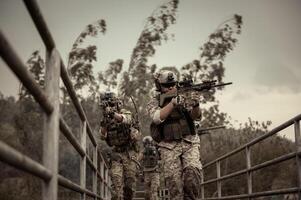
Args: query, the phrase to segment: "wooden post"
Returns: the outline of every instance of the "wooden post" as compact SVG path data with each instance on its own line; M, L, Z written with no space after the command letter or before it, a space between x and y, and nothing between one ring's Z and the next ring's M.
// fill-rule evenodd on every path
M43 164L46 168L50 170L52 174L52 178L48 181L43 181L42 192L42 200L57 200L58 182L58 159L59 129L59 91L60 69L60 58L58 53L56 49L54 49L50 52L46 51L46 60L45 87L45 91L50 102L52 102L54 110L50 115L44 114L44 124L43 147Z
M80 166L80 183L81 187L86 188L86 152L86 144L87 126L85 121L84 121L82 126L81 141L81 145L85 152L85 155L81 157ZM86 200L86 195L84 192L81 197L81 200Z

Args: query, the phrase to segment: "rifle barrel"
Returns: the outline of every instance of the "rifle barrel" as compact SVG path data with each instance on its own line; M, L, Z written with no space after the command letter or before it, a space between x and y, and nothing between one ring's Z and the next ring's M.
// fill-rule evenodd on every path
M198 129L197 131L199 135L203 135L209 133L207 131L219 129L225 128L227 126L222 126L224 125L220 126L210 127L203 129Z
M227 85L231 85L232 83L233 82L229 82L227 83L222 83L214 85L214 87L224 86Z

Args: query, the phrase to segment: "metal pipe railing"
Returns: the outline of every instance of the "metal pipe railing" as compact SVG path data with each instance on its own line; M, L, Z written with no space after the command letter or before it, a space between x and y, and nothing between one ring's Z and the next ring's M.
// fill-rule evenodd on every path
M54 47L55 49L55 44L53 39L47 26L43 16L36 1L34 0L24 0L24 4L26 5L27 9L28 10L31 17L36 26L39 33L48 51L51 51Z
M204 178L201 185L202 189L202 193L201 191L202 200L209 200L217 199L215 200L226 199L238 199L251 198L265 196L293 193L298 192L300 198L301 180L301 145L300 126L301 114L300 114L277 127L265 134L230 152L204 165L203 170L208 167L215 163L217 168L217 174L216 178L211 179L204 182ZM297 164L298 168L299 180L299 184L298 188L288 188L277 190L259 192L253 193L252 188L252 172L263 168L283 162L292 158L296 157ZM295 127L296 147L296 152L289 153L253 166L252 167L251 160L251 152L250 147L288 127L292 125L296 126ZM244 174L248 175L247 176L247 186L248 194L235 195L227 196L223 196L220 194L221 188L221 181ZM240 170L220 177L220 161L229 157L243 150L245 148L246 162L246 169ZM218 197L214 197L208 198L205 197L205 191L204 185L208 184L216 182L217 186L217 191Z
M257 138L256 138L248 143L239 147L240 148L235 149L232 151L212 161L211 161L203 166L203 168L205 168L215 163L233 155L245 149L246 147L254 145L254 144L259 142L265 139L266 138L271 136L288 127L293 124L295 120L300 120L301 118L301 114L300 114L284 123L281 125L273 129L269 132L268 133L261 136Z
M284 194L289 194L298 192L298 188L296 187L292 188L282 189L270 191L260 192L253 193L249 195L248 194L234 195L229 196L217 197L204 198L201 200L235 200L240 199L253 198L265 196L279 195Z
M93 192L80 186L72 181L71 181L68 179L60 175L59 175L58 179L59 185L63 186L67 188L76 192L78 192L82 194L85 194L83 193L90 195L88 196L94 197L101 198L100 196Z
M53 109L54 109L51 103L47 98L46 94L45 93L36 82L35 80L29 71L28 71L26 66L21 60L9 42L4 35L0 29L0 52L1 56L8 66L14 73L26 88L32 95L46 113L48 114L52 113Z
M24 2L31 16L34 23L46 47L49 51L53 49L55 46L55 44L50 32L44 19L37 3L35 0L24 0ZM86 117L82 107L77 98L71 82L68 76L63 62L61 62L61 74L63 81L72 100L80 116L83 121L86 121ZM96 141L94 137L93 136L90 126L88 124L88 133L90 138L95 146L96 146ZM66 82L67 82L68 86L67 88Z
M0 142L0 160L12 166L27 172L36 176L46 181L49 181L52 177L52 173L46 168L44 166L28 157L1 141Z
M43 199L56 199L57 191L57 178L60 185L71 187L77 191L95 198L102 199L109 196L110 187L109 184L110 180L108 174L106 163L102 162L100 166L103 169L104 173L99 172L97 168L97 143L84 111L78 99L62 60L55 48L55 43L46 24L38 5L35 0L24 0L25 5L46 47L46 92L44 92L36 82L24 63L20 59L0 29L0 52L3 59L15 74L21 82L39 104L47 115L46 127L49 126L46 130L44 142L44 152L43 159L49 169L26 156L0 141L0 159L5 162L17 168L30 173L44 180L48 184L44 184ZM82 159L81 166L81 183L85 182L86 174L84 171L87 162L92 166L93 174L93 191L85 190L85 184L83 184L84 187L79 186L73 182L57 174L58 171L56 166L58 146L57 135L60 129L63 134L80 155ZM93 161L88 156L86 152L86 137L82 137L82 141L79 143L65 121L57 115L60 106L52 103L58 101L58 92L59 78L57 77L61 77L66 88L81 120L85 125L82 131L83 135L87 134L93 145ZM97 194L97 178L95 178L100 176L104 191L103 198ZM59 72L52 68L59 66ZM48 95L55 98L50 101ZM99 157L104 160L100 153ZM56 132L55 136L52 132Z
M77 97L73 86L71 81L69 77L65 66L62 60L61 63L61 77L65 86L72 101L82 121L86 121L87 123L87 132L94 146L96 146L97 145L95 137L93 135L91 127L88 121L84 111Z
M301 197L301 156L299 152L301 152L301 142L300 119L295 119L294 124L295 139L296 149L296 153L299 153L296 155L296 159L298 174L298 186L299 187L298 194L300 199Z
M85 151L77 140L76 138L70 129L67 124L64 120L64 119L61 118L60 121L60 128L62 132L67 139L75 149L82 157L86 154Z

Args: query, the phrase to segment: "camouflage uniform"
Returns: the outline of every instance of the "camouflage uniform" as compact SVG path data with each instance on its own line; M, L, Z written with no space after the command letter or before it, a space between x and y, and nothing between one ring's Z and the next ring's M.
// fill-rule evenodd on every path
M122 123L128 125L125 129L129 129L129 136L124 143L119 145L115 145L110 141L110 130L105 138L101 133L101 139L106 140L107 144L113 147L112 152L110 158L110 174L112 182L112 200L119 200L124 199L129 200L133 199L134 194L136 185L136 176L137 168L136 164L138 159L139 150L138 149L137 142L141 136L141 133L136 129L130 126L132 123L132 116L130 112L122 109L119 114L122 114L123 118L123 122L118 122L112 119L112 123L114 124Z
M155 146L156 145L145 145L145 138L150 137L148 138L152 138L150 136L146 136L143 140L144 148L143 154L141 154L141 156L140 160L142 160L143 172L144 177L145 197L146 200L158 200L158 193L160 182L159 172L159 168L158 164L159 158L158 152Z
M161 125L161 131L158 131L163 138L157 139L152 135L155 140L159 142L159 152L163 167L163 175L170 194L170 199L175 200L192 200L200 198L200 193L201 173L202 165L200 159L200 139L198 135L189 128L188 129L187 122L177 115L178 124L175 126L168 124L173 122L171 117L175 114L175 107L172 113L163 122L160 118L160 112L161 108L159 105L159 98L155 97L148 104L147 109L149 114L153 120L153 124L157 127ZM166 137L166 135L162 136L162 131L168 130L170 138ZM183 122L187 124L182 126ZM191 118L190 122L194 123Z
M144 171L144 178L145 194L146 192L145 199L148 200L158 200L158 193L160 182L159 172L156 170L154 171L148 171L150 172Z

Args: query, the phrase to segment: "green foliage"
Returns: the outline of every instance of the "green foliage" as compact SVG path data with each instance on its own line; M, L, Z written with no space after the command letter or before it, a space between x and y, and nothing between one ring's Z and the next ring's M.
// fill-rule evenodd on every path
M216 29L214 33L210 34L208 41L204 43L200 49L200 60L194 60L190 63L189 63L182 67L182 72L184 77L188 76L192 77L194 81L209 80L215 79L222 83L222 78L224 77L224 73L225 69L223 65L223 62L227 54L233 50L237 42L236 36L241 33L242 20L241 16L235 14L232 18L228 19L224 22Z
M40 53L37 49L36 51L34 51L26 63L26 64L37 83L42 87L40 88L44 88L45 82L44 78L45 68L45 64L43 59L40 55ZM33 98L25 87L21 84L20 83L19 99L28 98L34 99Z
M123 64L123 60L121 59L116 59L118 60L109 63L108 69L104 72L99 72L98 75L98 79L99 83L103 83L104 85L108 86L108 89L114 88L113 89L117 87L118 82L117 78L118 74L122 71Z
M153 56L156 51L155 47L161 45L163 41L167 41L172 35L167 34L166 31L170 25L176 24L176 14L178 6L178 0L171 0L156 9L147 20L146 24L139 38L131 56L129 67L128 71L124 72L119 87L120 94L125 97L125 104L135 113L132 104L128 97L131 96L137 105L138 113L140 121L140 124L142 124L142 133L146 135L148 131L150 119L145 110L147 104L151 97L151 90L154 86L153 81L153 73L156 71L157 67L155 64L151 65L148 64L148 58Z
M185 65L181 69L181 75L185 78L192 78L194 82L199 82L209 80L216 80L222 84L224 76L225 68L223 64L224 60L228 53L234 50L237 41L236 37L241 33L242 17L236 14L229 19L228 19L218 26L214 33L210 34L208 41L204 43L200 49L200 59L193 60L193 61ZM206 104L208 102L214 102L213 105L208 108L203 110L203 118L202 125L206 127L210 124L219 125L227 122L227 117L226 113L220 112L219 108L214 95L216 91L224 88L220 87L201 94L203 98L200 103Z
M100 34L105 34L107 27L105 21L101 19L95 22L88 25L86 27L80 34L75 41L69 54L68 62L68 66L69 74L79 97L79 98L83 99L85 95L83 94L87 93L91 94L95 97L95 92L97 88L97 84L95 78L93 74L93 62L97 60L96 54L97 50L96 45L90 45L84 46L85 43L88 37L96 37ZM63 90L65 96L67 96L66 92L67 91Z
M29 94L16 102L15 97L5 97L0 93L0 140L36 161L41 162L42 146L42 137L43 123L41 123L42 115L40 107L35 103ZM0 162L1 173L0 174L0 199L14 199L19 200L23 199L27 200L32 199L38 199L38 195L40 190L40 183L38 179L35 179L23 172ZM18 196L15 196L16 192L18 192Z
M139 67L142 64L146 65L147 59L155 54L155 46L161 45L162 40L167 41L170 36L165 32L169 26L176 23L176 14L178 6L179 0L172 0L157 8L147 20L146 24L142 32L134 49L132 54L129 68L129 72L135 75L135 72Z
M100 33L105 34L106 30L107 30L107 26L105 20L101 19L95 22L88 25L86 27L84 31L82 31L76 40L73 45L72 50L76 50L78 47L79 46L84 43L84 42L87 37L88 36L95 37ZM72 59L72 57L69 58Z
M219 111L219 109L218 104L216 104L211 106L207 109L203 109L202 112L202 120L201 125L204 127L209 127L223 125L230 123L227 120L227 114Z

